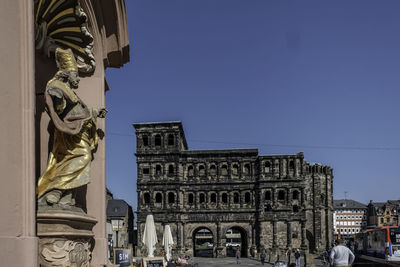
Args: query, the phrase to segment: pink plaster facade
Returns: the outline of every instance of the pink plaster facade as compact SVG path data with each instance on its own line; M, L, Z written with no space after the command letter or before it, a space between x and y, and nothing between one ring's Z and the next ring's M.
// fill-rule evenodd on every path
M46 167L49 150L49 133L48 129L49 117L44 108L43 92L47 82L57 70L54 58L48 58L34 50L34 34L33 1L19 0L3 0L0 12L0 32L3 36L0 46L0 79L2 86L0 93L0 122L2 126L0 133L0 142L1 146L0 159L1 180L0 193L0 254L2 261L1 266L38 266L38 239L36 235L36 199L35 192L36 180ZM94 51L96 62L96 70L91 76L82 77L77 93L85 103L92 107L105 107L105 67L120 67L129 61L129 48L125 4L124 0L99 1L95 0L81 0L81 5L88 16L90 31L94 37ZM91 166L91 182L88 186L87 195L87 203L88 215L94 216L98 222L94 228L95 242L91 266L103 266L107 265L106 212L105 175L105 138L99 141L98 148ZM105 130L105 119L98 119L98 128Z

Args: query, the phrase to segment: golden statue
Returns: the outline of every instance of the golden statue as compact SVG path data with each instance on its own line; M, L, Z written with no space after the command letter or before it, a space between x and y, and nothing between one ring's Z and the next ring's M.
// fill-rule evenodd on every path
M92 158L92 152L95 148L97 144L98 138L96 130L96 117L104 118L107 111L105 108L99 109L89 109L79 97L75 93L71 88L77 88L79 83L78 70L77 64L71 49L64 50L58 47L55 54L57 65L59 70L55 75L47 84L45 92L45 99L48 112L55 127L54 132L52 149L49 155L47 168L39 179L37 188L37 192L39 201L39 208L51 206L58 208L65 208L69 209L75 205L75 199L74 195L77 189L89 183L90 179L90 165Z

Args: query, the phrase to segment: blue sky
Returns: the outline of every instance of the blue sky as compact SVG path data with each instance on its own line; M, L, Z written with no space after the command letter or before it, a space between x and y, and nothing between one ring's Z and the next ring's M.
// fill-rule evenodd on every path
M106 94L106 105L109 110L106 123L107 185L117 198L123 198L136 209L136 141L132 124L138 122L176 120L182 121L190 149L258 148L260 154L285 154L303 151L307 161L330 165L334 170L334 199L344 198L345 190L348 198L366 203L370 200L400 199L400 104L400 1L364 0L312 1L222 0L126 0L130 41L131 61L120 69L107 69L107 80L111 89Z

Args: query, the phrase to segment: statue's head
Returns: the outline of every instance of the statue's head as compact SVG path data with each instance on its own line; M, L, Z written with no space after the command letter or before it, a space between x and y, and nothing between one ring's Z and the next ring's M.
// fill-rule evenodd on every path
M57 65L59 69L58 76L63 78L67 78L67 80L71 86L73 88L77 88L79 84L80 78L79 80L78 69L75 57L71 49L62 49L58 47L55 52L55 54Z

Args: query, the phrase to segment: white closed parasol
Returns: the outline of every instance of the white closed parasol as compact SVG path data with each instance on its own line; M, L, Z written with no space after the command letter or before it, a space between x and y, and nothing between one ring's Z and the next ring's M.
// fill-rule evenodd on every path
M156 230L154 222L153 215L147 215L146 220L146 222L144 230L143 237L142 241L147 248L148 252L148 256L146 257L154 257L154 252L157 241L158 243Z
M169 262L171 255L171 249L173 244L174 244L172 235L171 230L169 225L165 225L163 236L162 245L164 246L165 252L166 257Z

